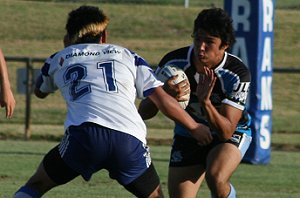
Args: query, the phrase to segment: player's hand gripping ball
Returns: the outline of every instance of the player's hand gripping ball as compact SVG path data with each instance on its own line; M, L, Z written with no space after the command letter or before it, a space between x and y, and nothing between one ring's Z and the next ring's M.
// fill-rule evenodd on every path
M180 68L176 66L171 65L167 65L157 71L156 72L157 77L160 81L165 82L170 78L177 75L179 76L174 81L175 85L176 84L180 83L181 81L186 80L188 81L188 79L184 71ZM190 93L189 93L185 95L180 98L183 98L183 101L179 101L180 106L184 109L186 108L189 102L190 97Z

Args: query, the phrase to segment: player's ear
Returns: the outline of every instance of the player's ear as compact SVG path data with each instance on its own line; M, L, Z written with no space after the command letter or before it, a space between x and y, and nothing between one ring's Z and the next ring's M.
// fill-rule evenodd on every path
M106 43L107 39L107 30L104 30L101 36L100 42L102 43Z
M224 50L225 51L229 48L229 44L225 43L223 43L222 45L221 43L220 49Z

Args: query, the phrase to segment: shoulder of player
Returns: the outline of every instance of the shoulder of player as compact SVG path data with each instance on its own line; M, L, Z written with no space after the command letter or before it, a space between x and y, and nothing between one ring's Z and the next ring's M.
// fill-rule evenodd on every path
M46 59L44 63L45 64L50 64L53 60L55 57L59 52L56 52L52 54L47 58Z
M228 53L227 59L224 67L225 67L232 70L236 70L249 71L249 69L240 58L234 55Z
M227 58L225 64L223 68L224 69L228 70L235 74L239 76L242 81L250 81L251 77L250 71L248 67L244 64L242 60L236 56L228 53Z
M246 68L247 70L247 67L242 60L242 59L235 55L228 53L227 54L227 58L226 63L231 65L235 65Z

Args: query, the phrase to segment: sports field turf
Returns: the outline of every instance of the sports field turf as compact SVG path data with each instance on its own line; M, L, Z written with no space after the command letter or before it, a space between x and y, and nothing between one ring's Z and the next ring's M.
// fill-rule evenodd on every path
M293 198L300 197L300 176L299 172L300 168L300 152L275 151L272 152L272 162L268 165L256 165L242 164L235 173L232 178L232 182L236 188L238 197L243 198L270 198L274 197L287 198ZM8 140L6 141L0 141L0 198L12 197L12 195L17 188L25 182L35 169L45 153L58 142L40 141L14 141ZM92 198L109 197L124 198L133 197L114 181L109 179L106 171L101 171L93 176L92 180L87 183L80 177L68 184L52 190L43 197L48 198L72 198L74 197L87 198L94 197ZM165 194L167 189L166 183L167 179L167 171L169 152L170 146L166 145L156 146L150 144L152 157L155 165L158 171ZM198 197L209 197L209 192L205 183L201 189L203 190L198 193Z

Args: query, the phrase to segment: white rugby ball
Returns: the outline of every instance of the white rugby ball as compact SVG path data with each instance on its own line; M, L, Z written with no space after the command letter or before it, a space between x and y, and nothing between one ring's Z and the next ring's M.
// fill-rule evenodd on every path
M177 75L179 76L173 81L175 85L176 84L177 84L184 80L188 80L188 79L184 71L180 68L176 66L171 65L167 65L158 70L156 72L157 77L160 81L165 82L170 78ZM180 106L184 109L186 108L189 102L190 97L190 93L189 93L182 97L186 100L179 102Z

